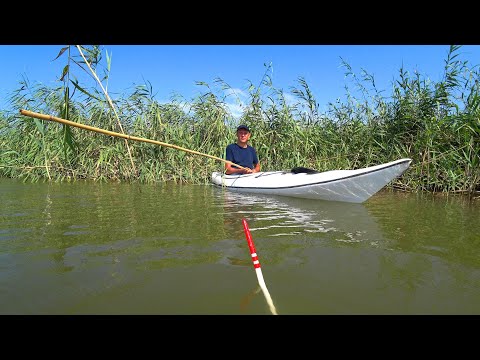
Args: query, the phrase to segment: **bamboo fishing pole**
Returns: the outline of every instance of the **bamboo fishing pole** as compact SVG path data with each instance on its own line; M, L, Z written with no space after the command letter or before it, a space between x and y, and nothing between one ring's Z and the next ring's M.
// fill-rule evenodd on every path
M188 149L178 146L154 140L138 137L106 130L78 123L68 120L52 116L21 109L20 113L25 116L62 123L70 126L77 127L83 129L100 133L111 136L123 138L128 140L132 140L154 144L175 149L194 154L203 156L226 163L236 166L242 169L248 169L246 168L227 160L211 155Z

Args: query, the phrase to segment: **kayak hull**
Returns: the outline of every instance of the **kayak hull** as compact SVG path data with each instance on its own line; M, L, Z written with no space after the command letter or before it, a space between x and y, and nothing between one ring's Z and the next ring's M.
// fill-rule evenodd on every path
M285 196L321 200L357 203L363 203L393 180L403 174L409 167L412 160L405 158L383 164L352 170L336 170L312 173L296 173L285 171L275 171L238 175L226 175L220 172L212 172L211 182L215 185L232 191Z

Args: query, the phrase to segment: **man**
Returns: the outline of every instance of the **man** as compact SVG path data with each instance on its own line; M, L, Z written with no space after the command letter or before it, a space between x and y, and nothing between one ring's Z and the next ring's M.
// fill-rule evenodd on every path
M239 125L236 132L237 138L237 142L231 144L226 147L226 160L230 161L243 167L243 169L230 164L231 163L225 163L225 174L248 174L258 172L260 171L260 165L256 151L252 146L248 145L248 141L251 135L250 130L246 125Z

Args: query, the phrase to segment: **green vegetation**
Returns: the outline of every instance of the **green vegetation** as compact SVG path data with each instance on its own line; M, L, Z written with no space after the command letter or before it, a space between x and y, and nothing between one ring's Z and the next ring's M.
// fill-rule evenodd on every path
M84 46L85 58L77 54L75 46L67 46L60 51L56 61L67 60L57 88L22 81L10 99L13 109L24 109L65 119L107 130L159 141L222 158L226 144L235 141L235 127L239 122L247 124L252 130L251 144L256 147L264 170L287 170L296 166L310 167L321 171L335 169L350 169L374 165L406 157L414 159L411 168L390 186L407 191L418 191L467 194L474 197L480 193L480 107L478 67L460 59L460 46L451 46L446 60L443 80L434 83L417 73L412 75L400 68L389 97L385 97L375 86L374 77L364 70L358 75L344 62L347 78L359 91L360 99L352 95L346 85L346 100L328 104L328 110L322 113L305 79L300 77L297 84L290 89L297 99L294 104L288 103L284 91L274 87L269 74L271 67L267 66L262 80L258 86L251 83L248 89L249 98L240 119L234 119L227 106L227 97L236 95L233 89L221 79L215 79L213 86L202 82L197 83L204 91L196 98L189 101L190 107L184 111L185 98L174 96L168 104L157 103L150 84L135 87L130 93L121 95L113 101L115 112L104 93L99 88L100 82L107 90L110 67L108 52L102 78L87 87L75 77L75 73L91 73L85 59L97 74L103 65L101 46ZM223 170L223 163L209 158L165 147L139 142L124 140L52 122L35 119L4 111L0 115L0 176L34 181L43 180L55 181L85 179L100 181L137 181L147 183L171 181L182 183L207 184L212 171Z

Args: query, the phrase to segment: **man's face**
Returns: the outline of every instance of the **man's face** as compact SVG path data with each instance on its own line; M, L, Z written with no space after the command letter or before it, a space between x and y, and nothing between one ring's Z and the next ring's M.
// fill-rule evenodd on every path
M244 129L241 129L237 131L237 135L238 139L242 142L247 142L249 140L250 136L250 132Z

